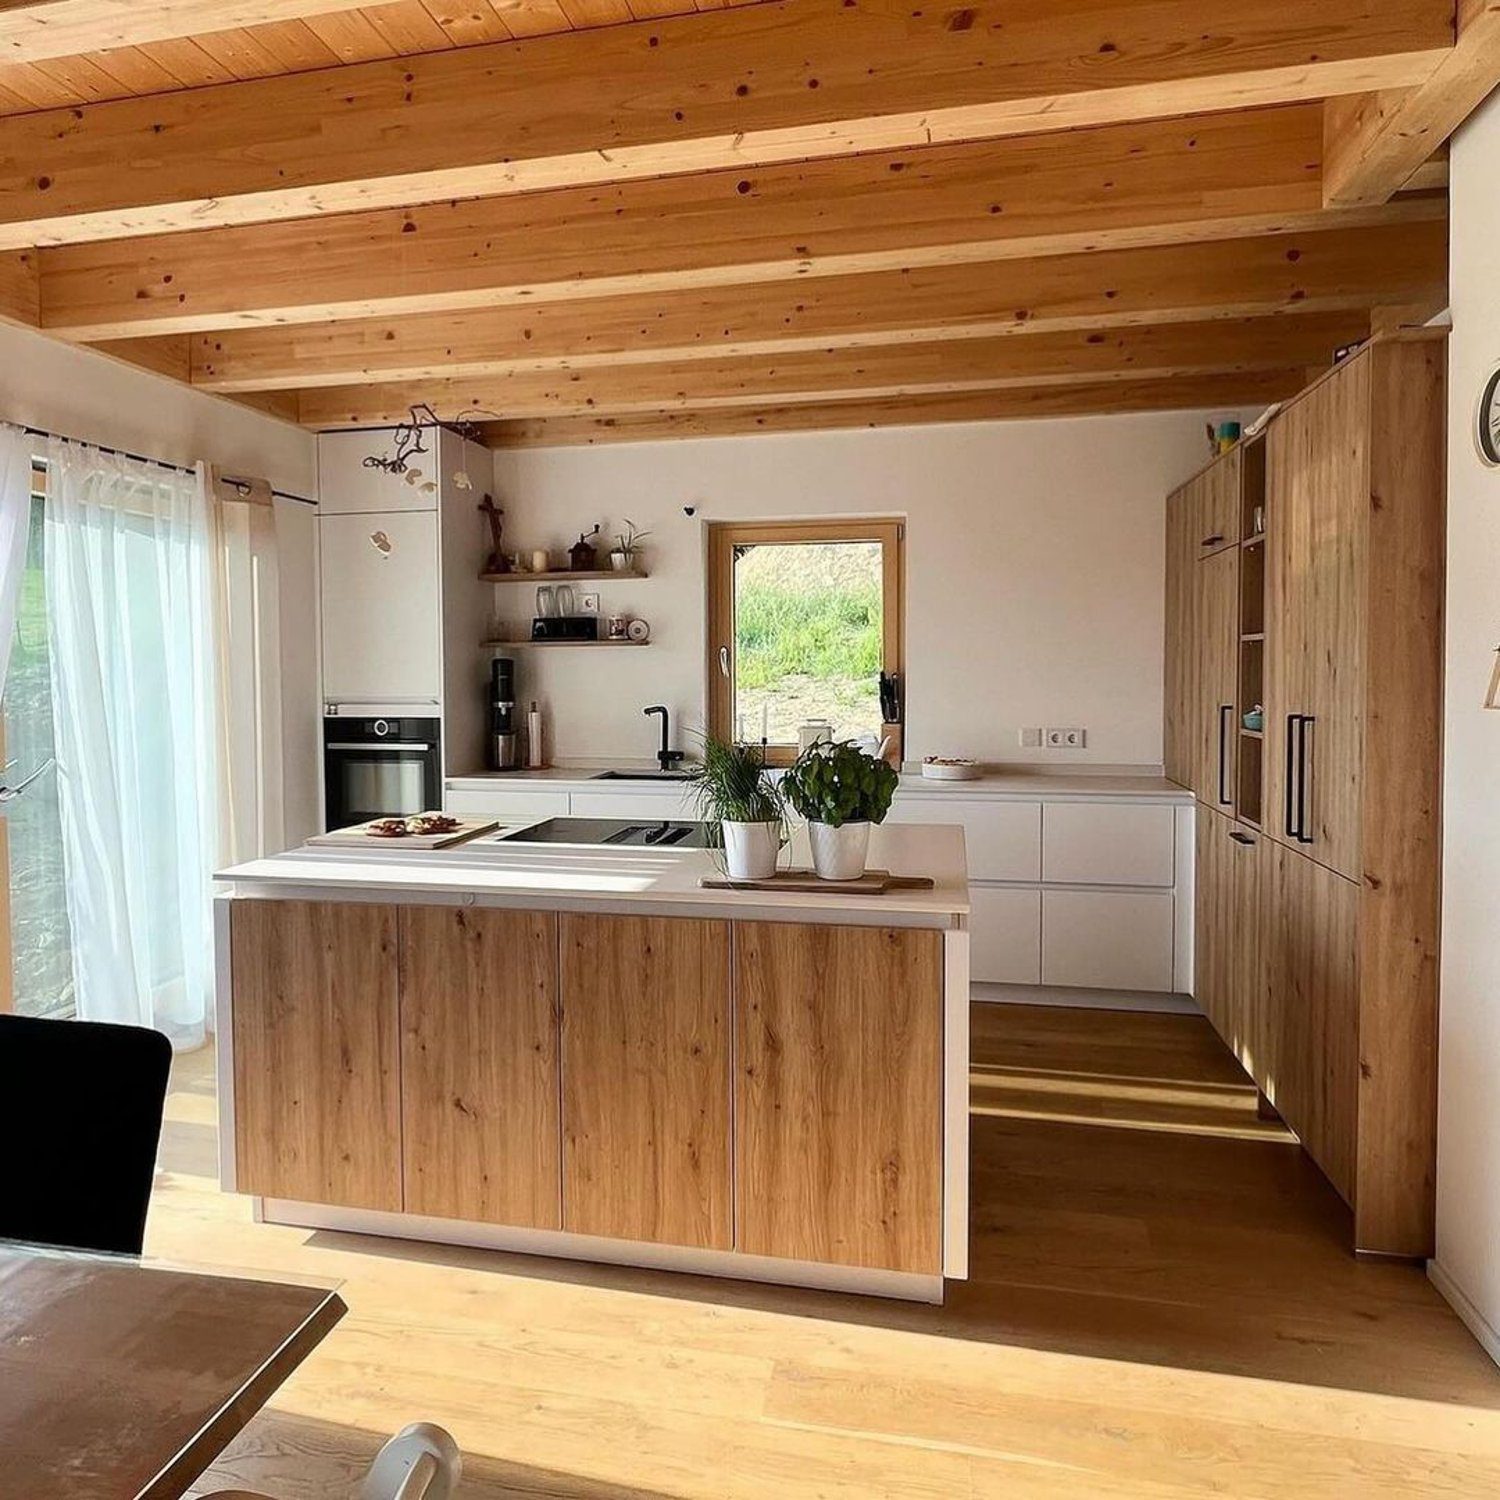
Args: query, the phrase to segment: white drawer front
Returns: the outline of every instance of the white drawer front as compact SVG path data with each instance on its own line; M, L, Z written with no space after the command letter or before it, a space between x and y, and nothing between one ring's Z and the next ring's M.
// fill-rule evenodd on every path
M1042 879L1049 883L1171 887L1174 883L1175 818L1172 805L1048 802L1042 809Z
M692 819L695 815L687 795L681 791L663 792L654 789L642 791L572 793L571 810L573 816L618 819L637 819L643 821Z
M1170 892L1102 892L1047 890L1042 897L1042 983L1048 985L1150 992L1172 992L1173 986L1174 899Z
M496 789L492 790L462 789L448 788L445 795L444 810L455 816L531 820L555 816L566 816L570 810L568 793Z
M971 914L970 924L971 978L974 982L1037 985L1041 979L1041 895L1040 891L970 886Z
M1042 811L1040 803L955 797L932 793L916 793L894 799L890 821L906 824L960 824L964 827L969 876L971 880L1033 882L1040 878Z

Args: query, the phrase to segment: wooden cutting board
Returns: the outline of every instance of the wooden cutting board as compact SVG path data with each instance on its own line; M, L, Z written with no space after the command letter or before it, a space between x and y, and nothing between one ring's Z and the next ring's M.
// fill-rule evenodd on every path
M859 879L848 881L826 880L818 877L813 871L792 869L778 872L767 880L735 880L725 876L703 876L698 883L704 888L795 893L865 895L877 896L891 892L934 889L935 881L929 877L894 875L885 870L868 869Z
M313 836L305 841L307 846L412 849L434 849L445 848L492 831L500 826L497 820L460 819L457 827L445 833L425 835L409 835L393 838L369 834L370 822Z

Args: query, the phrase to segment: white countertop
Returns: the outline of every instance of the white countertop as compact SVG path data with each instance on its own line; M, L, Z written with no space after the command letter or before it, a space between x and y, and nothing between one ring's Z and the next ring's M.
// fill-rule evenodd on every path
M934 889L897 891L881 896L736 891L702 888L699 877L718 872L709 851L520 846L476 841L445 850L302 848L219 871L216 880L232 883L234 894L326 898L346 894L358 899L438 901L539 910L641 912L652 915L688 915L856 924L947 927L970 910L963 830L953 826L893 825L872 828L869 867L934 878ZM810 866L805 830L797 831L785 866Z
M1014 768L991 771L969 781L933 781L911 771L901 774L899 792L944 797L984 796L1017 800L1054 799L1157 801L1190 804L1194 796L1189 790L1159 775L1143 772L1096 772ZM534 790L672 794L682 792L682 781L650 779L600 779L601 767L558 766L535 770L478 773L446 778L447 788L467 791Z

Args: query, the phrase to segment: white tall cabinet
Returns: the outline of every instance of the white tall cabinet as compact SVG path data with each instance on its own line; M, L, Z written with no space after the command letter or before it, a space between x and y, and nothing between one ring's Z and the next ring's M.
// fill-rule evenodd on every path
M391 430L330 433L319 437L319 554L322 696L326 709L342 713L397 709L410 716L442 718L445 774L469 773L483 766L485 661L480 646L487 627L488 594L478 578L487 547L487 530L477 505L492 485L490 451L443 428L426 433L427 452L412 460L423 476L417 483L366 464L366 457L391 450Z

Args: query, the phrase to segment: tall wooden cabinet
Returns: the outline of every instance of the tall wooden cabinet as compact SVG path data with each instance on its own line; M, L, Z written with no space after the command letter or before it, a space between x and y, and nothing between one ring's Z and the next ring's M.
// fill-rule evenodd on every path
M1440 783L1442 561L1444 537L1444 349L1440 332L1419 331L1373 342L1288 404L1270 424L1261 447L1242 445L1240 545L1192 560L1168 509L1169 631L1183 628L1182 594L1195 599L1188 642L1174 641L1168 659L1186 689L1167 698L1169 744L1181 744L1185 710L1192 749L1182 779L1198 796L1195 992L1205 1012L1353 1210L1354 1246L1369 1252L1421 1257L1431 1252L1434 1165ZM1225 803L1208 722L1224 677L1220 582L1206 571L1223 555L1237 573L1236 754L1233 799ZM1264 533L1246 524L1262 460ZM1264 734L1242 724L1256 702L1264 705Z

